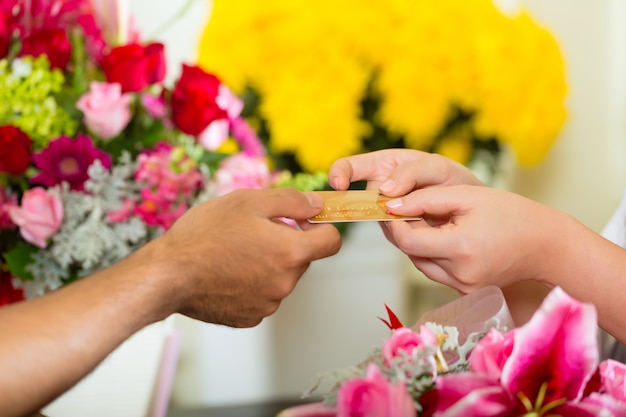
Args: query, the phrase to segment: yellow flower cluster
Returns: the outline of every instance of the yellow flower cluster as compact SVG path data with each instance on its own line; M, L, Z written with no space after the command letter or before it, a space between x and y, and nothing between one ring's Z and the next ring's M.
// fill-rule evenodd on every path
M465 163L471 157L476 140L496 140L511 147L523 165L532 165L542 160L556 137L566 117L564 102L567 89L563 59L555 38L523 11L514 16L505 15L489 0L319 0L312 2L285 0L213 0L212 14L200 41L199 65L217 74L240 93L250 87L260 95L259 113L266 121L270 137L269 148L277 153L292 153L305 171L326 170L336 158L368 150L363 141L379 125L388 133L388 146L399 146L393 138L401 138L403 146L443 153ZM363 114L363 99L367 96L376 97L377 109L367 120Z

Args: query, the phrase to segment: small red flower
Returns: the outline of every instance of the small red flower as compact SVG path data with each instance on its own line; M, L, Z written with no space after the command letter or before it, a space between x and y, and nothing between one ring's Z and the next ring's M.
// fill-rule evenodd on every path
M384 319L380 317L377 317L382 321L392 330L403 328L404 326L395 313L385 304L385 307L387 311L389 318L389 320Z
M0 59L1 59L7 56L9 51L11 40L11 36L9 16L4 10L0 10Z
M151 43L145 46L135 43L113 48L110 52L103 57L100 62L102 69L105 73L106 81L110 83L119 83L122 87L122 92L134 92L139 91L149 85L161 82L165 75L166 69L166 65L164 53L164 45L160 43Z
M24 298L23 290L19 288L15 288L12 283L13 279L12 275L8 272L4 270L4 267L3 263L0 267L0 307L23 300Z
M29 166L31 159L31 141L27 134L15 126L10 125L0 126L0 172L18 175L23 173Z
M72 48L65 29L46 29L38 31L29 36L25 37L22 41L22 47L19 53L20 56L35 56L46 55L52 68L57 68L61 70L65 70L71 57Z

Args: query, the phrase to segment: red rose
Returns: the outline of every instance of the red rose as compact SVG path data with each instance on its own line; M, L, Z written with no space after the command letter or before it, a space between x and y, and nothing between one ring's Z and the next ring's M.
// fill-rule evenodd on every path
M24 300L24 294L22 289L14 287L12 282L13 278L11 274L4 271L4 265L0 262L0 307L20 301Z
M47 56L52 68L57 68L61 70L65 70L71 57L72 47L65 30L61 29L45 29L34 33L22 39L22 46L19 55L24 56L30 55L35 57L43 54Z
M215 75L207 73L197 66L191 66L183 65L182 75L176 84L173 91L171 101L173 123L182 131L190 135L196 136L200 134L212 121L228 117L226 111L217 105L216 100L221 82Z
M11 34L9 24L9 15L4 12L5 11L0 10L0 59L1 59L7 56L10 48Z
M22 174L29 166L31 159L31 140L23 131L12 125L0 126L0 172L4 172L12 174Z
M101 59L100 63L108 83L119 83L122 87L122 92L134 92L142 90L146 86L162 81L165 75L166 67L163 44L159 43L152 43L145 46L134 43L113 48L112 50Z

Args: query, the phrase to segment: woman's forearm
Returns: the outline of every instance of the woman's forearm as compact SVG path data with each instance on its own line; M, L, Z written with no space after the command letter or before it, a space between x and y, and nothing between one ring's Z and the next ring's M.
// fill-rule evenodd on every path
M541 275L536 278L548 286L560 286L572 296L582 301L589 302L596 306L600 326L609 333L621 341L626 343L626 328L623 324L623 317L626 312L626 301L623 296L626 286L626 250L601 236L569 216L563 215L558 227L548 239L550 247L543 259L537 261L543 264Z

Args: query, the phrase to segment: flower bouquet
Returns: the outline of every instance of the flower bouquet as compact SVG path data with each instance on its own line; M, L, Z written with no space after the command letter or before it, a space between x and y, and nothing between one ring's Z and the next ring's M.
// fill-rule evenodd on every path
M389 324L392 329L391 335L366 362L348 370L330 374L335 384L323 403L313 403L288 409L280 413L279 417L339 417L358 416L367 417L462 416L532 416L536 417L563 416L626 416L626 365L612 360L599 361L596 311L593 305L579 302L557 287L546 298L541 307L527 324L507 331L495 325L486 331L470 333L466 338L460 338L456 327L427 322L406 329L392 314Z
M243 103L219 78L194 65L182 65L180 76L172 87L165 85L166 66L163 43L141 40L122 0L3 0L0 10L0 122L0 305L40 295L113 263L169 228L190 206L238 188L262 188L286 185L315 188L310 182L274 171L263 144L241 114Z
M259 134L290 169L308 172L325 171L335 159L351 154L391 147L404 147L440 153L466 164L494 169L501 149L510 149L522 165L531 166L542 160L555 140L565 119L566 76L562 54L554 36L524 10L508 14L499 9L493 0L390 1L332 1L300 2L240 0L214 0L212 12L201 40L199 65L219 75L246 99L246 111L259 127Z

